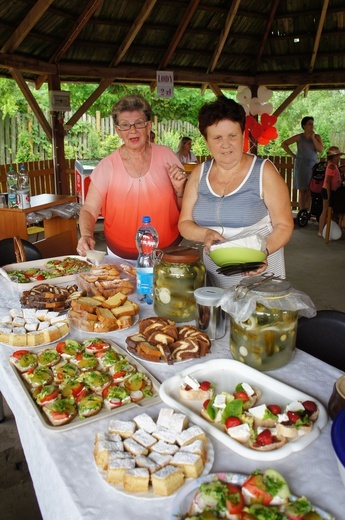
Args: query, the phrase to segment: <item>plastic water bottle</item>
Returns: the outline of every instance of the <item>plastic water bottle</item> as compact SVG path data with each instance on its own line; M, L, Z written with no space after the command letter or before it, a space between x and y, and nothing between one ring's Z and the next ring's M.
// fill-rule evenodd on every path
M29 177L28 173L25 169L25 167L23 164L20 166L20 170L18 176L17 204L19 208L24 209L30 207L30 190Z
M157 231L151 224L151 218L148 216L142 216L142 224L138 229L136 235L136 243L139 253L137 261L137 290L139 301L145 301L151 305L153 301L153 264L154 266L153 254L154 250L158 247L159 239Z
M18 207L17 202L18 177L18 176L13 167L11 165L7 174L7 180L8 202L8 207L10 208L14 208Z

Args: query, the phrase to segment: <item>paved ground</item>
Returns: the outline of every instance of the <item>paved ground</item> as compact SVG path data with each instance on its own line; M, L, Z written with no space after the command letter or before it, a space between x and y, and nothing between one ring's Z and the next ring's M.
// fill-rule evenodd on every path
M309 295L318 309L336 309L345 312L345 278L344 274L345 266L345 238L326 244L322 239L317 237L317 224L310 221L305 228L295 228L292 239L286 249L287 278L295 289L301 290ZM25 459L17 432L13 416L7 407L5 411L6 418L4 422L0 424L0 491L1 519L6 520L41 520L33 488ZM97 226L97 248L105 250L104 237L102 231L102 225L100 222Z

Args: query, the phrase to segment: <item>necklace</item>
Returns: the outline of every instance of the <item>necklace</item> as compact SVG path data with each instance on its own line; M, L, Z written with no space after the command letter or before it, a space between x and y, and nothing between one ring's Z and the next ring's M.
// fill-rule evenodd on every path
M233 174L231 177L231 178L228 183L224 186L223 190L223 194L220 197L221 199L225 197L225 192L226 194L227 189L231 184L235 177L236 177L239 170L239 168L237 168L237 169Z
M145 147L145 151L142 159L140 171L138 172L135 167L132 160L130 155L126 147L125 148L126 153L129 160L136 175L140 183L143 171L145 161L146 153L146 144Z

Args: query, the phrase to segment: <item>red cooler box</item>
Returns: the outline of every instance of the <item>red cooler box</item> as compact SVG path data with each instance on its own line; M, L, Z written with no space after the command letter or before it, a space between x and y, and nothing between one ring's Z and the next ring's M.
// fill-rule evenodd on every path
M90 181L90 176L95 167L96 167L101 160L95 159L90 160L75 160L75 186L77 201L80 204L84 204L87 192L89 187Z

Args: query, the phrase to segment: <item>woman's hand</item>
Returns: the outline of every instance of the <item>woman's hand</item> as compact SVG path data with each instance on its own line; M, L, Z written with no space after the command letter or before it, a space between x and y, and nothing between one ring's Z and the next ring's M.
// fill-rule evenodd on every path
M262 273L266 270L268 266L268 262L267 259L266 259L263 264L263 265L254 270L249 271L245 272L242 272L242 276L256 276Z
M86 251L91 250L93 250L96 243L93 237L84 235L86 236L81 236L78 242L77 246L77 250L78 254L82 256L86 256Z
M210 229L206 229L205 237L204 238L205 252L209 252L212 245L219 242L223 242L224 238L221 234L214 230Z
M167 167L168 165L168 171L171 182L175 192L177 196L179 196L183 195L184 187L187 177L186 172L180 167L176 164L170 165L168 162Z

